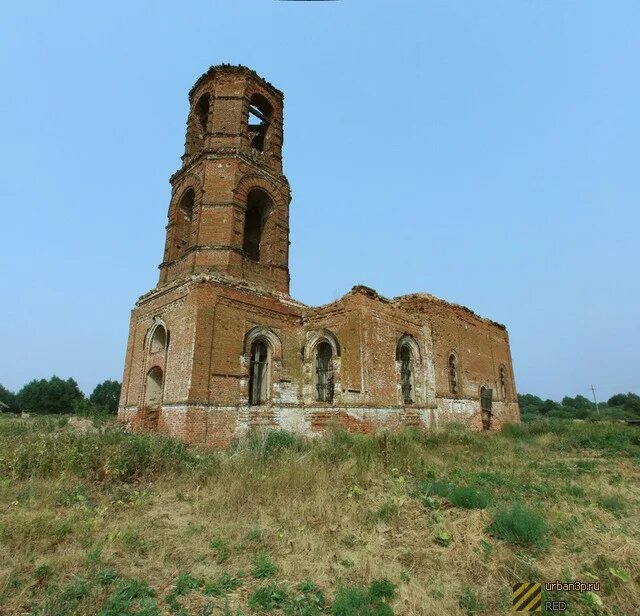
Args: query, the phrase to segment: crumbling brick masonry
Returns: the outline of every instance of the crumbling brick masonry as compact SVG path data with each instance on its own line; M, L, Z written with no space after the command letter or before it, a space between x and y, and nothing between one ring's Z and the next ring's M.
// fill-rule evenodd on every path
M455 419L479 429L496 430L505 422L520 420L507 331L504 326L477 316L467 309L422 293L387 299L365 286L356 286L343 298L319 308L309 307L289 297L289 184L282 172L283 94L246 67L222 65L210 68L192 87L185 149L181 169L173 175L165 249L157 287L139 299L132 312L118 419L134 426L176 435L188 443L223 447L252 428L278 427L307 434L321 433L330 422L337 421L353 431L372 432L380 427L435 426Z

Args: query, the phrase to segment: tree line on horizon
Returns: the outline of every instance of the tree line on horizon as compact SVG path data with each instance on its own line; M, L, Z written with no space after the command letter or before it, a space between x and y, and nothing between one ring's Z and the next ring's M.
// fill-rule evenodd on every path
M121 383L114 380L107 380L98 384L87 398L72 377L65 380L53 375L50 379L35 379L26 384L16 394L0 384L0 401L7 405L10 411L19 412L30 412L38 414L85 414L93 412L116 413L120 395ZM529 394L517 394L522 416L525 420L539 418L586 419L592 418L613 419L640 419L640 396L633 392L615 394L596 408L596 404L584 396L578 394L574 398L566 396L559 402Z
M49 379L35 379L26 384L16 394L0 384L0 401L9 406L9 411L18 412L27 412L39 414L65 414L116 413L120 395L121 383L114 380L106 380L96 386L91 394L87 397L80 389L74 378L62 379L54 375Z
M580 419L640 419L640 395L629 392L615 394L606 401L596 404L583 395L577 395L573 398L566 396L559 402L548 399L544 400L537 396L530 394L518 394L521 415L524 420L539 418Z

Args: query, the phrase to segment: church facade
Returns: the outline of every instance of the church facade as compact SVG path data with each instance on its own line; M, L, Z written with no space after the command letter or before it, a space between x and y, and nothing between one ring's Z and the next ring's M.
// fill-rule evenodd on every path
M118 418L133 428L155 430L179 437L190 444L224 447L251 429L280 428L306 434L319 434L334 422L361 433L404 426L435 427L451 420L466 423L479 430L497 430L507 421L520 420L508 335L504 326L474 314L469 309L420 293L387 299L368 287L357 286L341 299L320 307L308 307L289 296L289 185L282 168L283 94L246 67L223 65L209 68L189 92L190 109L182 167L173 175L164 255L157 287L141 297L132 310Z

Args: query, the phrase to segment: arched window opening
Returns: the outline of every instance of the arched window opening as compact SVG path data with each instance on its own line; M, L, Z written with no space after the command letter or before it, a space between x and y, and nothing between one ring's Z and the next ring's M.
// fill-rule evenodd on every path
M197 102L194 112L195 118L197 122L197 138L203 138L207 130L208 119L210 106L210 99L209 94L204 94Z
M259 94L255 94L250 98L248 125L250 143L252 148L258 151L264 152L267 134L273 109L271 105L267 99Z
M189 120L187 135L186 153L191 155L196 154L198 150L202 147L207 130L210 108L210 95L206 93L199 98L197 102L192 108Z
M502 399L506 401L508 391L507 388L507 383L506 370L505 366L501 365L499 369L499 380L500 394Z
M150 406L158 405L162 402L163 380L163 371L157 366L150 369L147 375L146 390L146 403Z
M150 353L156 353L162 351L166 348L167 342L167 334L166 330L163 325L158 325L153 331L150 343Z
M481 411L482 417L482 424L483 430L489 430L491 426L492 410L492 403L493 389L482 386L480 390Z
M191 231L191 226L193 218L195 195L193 189L188 189L181 198L177 209L176 218L176 225L175 244L178 254L189 244Z
M458 393L459 388L458 381L458 368L456 355L452 353L449 357L449 376L450 392L454 394Z
M262 234L264 228L265 220L271 205L271 201L268 195L263 191L258 189L250 190L247 200L245 216L243 244L243 251L245 256L254 261L260 261L260 254Z
M333 354L331 345L326 341L321 341L316 348L316 385L317 393L316 400L323 402L333 402L334 393Z
M264 404L268 399L268 350L264 341L257 340L252 343L251 350L249 388L249 404L254 405Z
M413 403L413 362L411 349L408 344L403 344L400 349L399 354L400 364L401 384L402 396L404 404L409 404Z

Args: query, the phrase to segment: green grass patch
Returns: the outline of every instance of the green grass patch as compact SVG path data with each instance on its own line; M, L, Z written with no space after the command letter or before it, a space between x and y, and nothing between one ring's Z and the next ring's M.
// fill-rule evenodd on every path
M334 616L391 616L395 613L389 603L395 596L395 585L386 579L372 581L369 587L340 586L330 612Z
M435 480L428 480L422 482L419 487L418 493L423 494L422 501L425 506L429 508L436 508L436 503L433 499L434 495L447 499L453 506L462 508L473 509L484 509L489 505L491 498L488 492L465 486L459 486L447 481Z
M617 517L622 517L626 512L627 507L625 501L617 495L613 495L611 496L604 497L599 500L600 507L612 513Z
M458 605L466 616L473 616L486 613L487 609L486 603L482 601L474 591L468 587L465 587L459 599Z
M486 492L467 487L456 486L449 491L448 499L451 504L457 507L469 509L484 509L490 504L490 495Z
M259 612L269 612L275 609L282 608L288 599L288 593L286 587L275 582L257 587L251 594L248 601L248 604L251 610Z
M255 560L252 575L256 579L263 579L273 577L277 572L277 567L265 552L260 552Z
M155 592L149 588L147 583L132 579L125 579L120 581L114 593L108 598L98 616L120 616L124 614L135 614L138 616L156 616L158 613L157 605L153 599Z
M239 587L242 583L242 575L233 576L228 573L224 573L212 582L204 582L203 593L208 596L223 596Z
M219 565L227 561L229 557L230 550L227 542L220 537L214 537L210 542L210 547L215 551L216 561Z
M540 548L547 547L549 541L548 537L549 531L545 519L537 512L518 503L498 509L488 530L491 535L511 543Z

